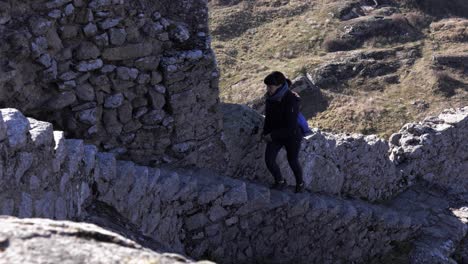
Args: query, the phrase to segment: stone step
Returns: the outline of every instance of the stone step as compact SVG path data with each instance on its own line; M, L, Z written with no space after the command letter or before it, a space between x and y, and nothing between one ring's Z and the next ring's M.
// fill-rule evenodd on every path
M421 184L414 186L397 197L389 203L389 207L397 210L401 213L409 216L417 223L421 226L420 233L414 240L414 247L409 256L410 263L457 263L451 257L462 240L467 235L468 227L465 222L450 210L450 198L442 189L430 188Z

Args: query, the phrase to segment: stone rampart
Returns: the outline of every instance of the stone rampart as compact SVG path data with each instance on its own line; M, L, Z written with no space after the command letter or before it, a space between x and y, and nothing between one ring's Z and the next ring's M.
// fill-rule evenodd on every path
M224 263L282 263L295 261L299 263L343 263L350 261L365 262L383 255L392 249L392 244L412 238L419 226L410 218L385 207L352 200L348 201L328 196L305 193L297 195L289 191L275 191L263 186L219 175L209 170L156 168L140 166L128 161L117 160L114 153L98 152L96 147L84 144L82 140L64 139L61 132L53 131L51 124L25 118L19 111L12 109L2 109L0 126L2 173L0 184L0 213L22 217L41 217L59 219L80 219L86 214L85 205L96 199L113 207L143 234L148 236L173 251L185 254L196 259L210 259Z

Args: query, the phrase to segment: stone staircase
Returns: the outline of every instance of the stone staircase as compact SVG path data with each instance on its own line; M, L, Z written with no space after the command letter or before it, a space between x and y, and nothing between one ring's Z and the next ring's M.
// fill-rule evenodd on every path
M466 225L448 209L450 205L442 191L436 192L416 185L396 198L384 204L373 204L357 199L342 199L336 196L311 193L294 194L291 190L280 191L272 190L264 185L244 180L227 177L205 169L160 167L156 168L141 166L129 161L116 160L114 154L99 152L95 146L86 144L82 140L65 139L62 132L53 131L50 124L26 118L15 109L2 109L0 123L0 145L2 150L0 192L0 214L74 220L93 219L93 204L104 204L114 209L114 214L128 222L130 236L146 237L148 241L170 251L185 254L196 259L206 258L223 263L380 263L396 244L414 240L414 247L408 257L411 263L453 263L451 256L466 233ZM100 218L102 224L111 226L119 219L107 216Z

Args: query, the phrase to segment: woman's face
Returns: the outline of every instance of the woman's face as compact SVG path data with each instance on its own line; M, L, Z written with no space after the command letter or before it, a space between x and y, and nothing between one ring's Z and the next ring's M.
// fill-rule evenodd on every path
M266 88L267 86L267 91L270 95L274 94L277 89L281 87L281 85L267 85Z

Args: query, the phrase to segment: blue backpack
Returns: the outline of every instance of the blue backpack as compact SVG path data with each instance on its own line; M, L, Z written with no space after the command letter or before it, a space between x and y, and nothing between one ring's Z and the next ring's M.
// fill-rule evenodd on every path
M304 136L306 136L312 133L312 132L308 124L306 119L305 118L302 113L299 113L298 116L298 120L297 120L302 132Z

